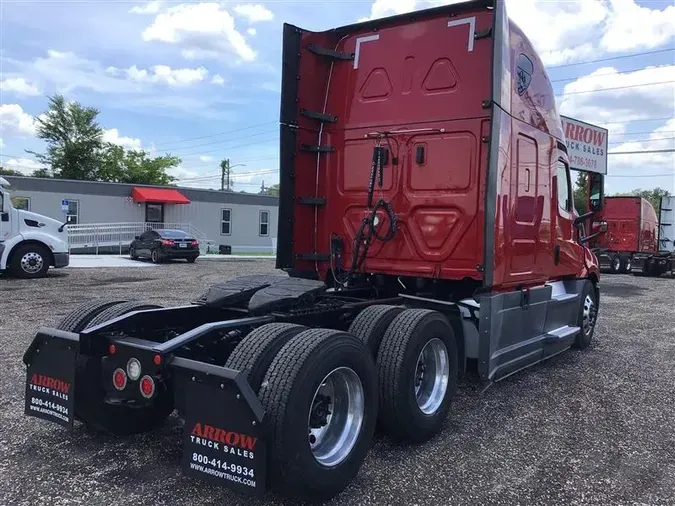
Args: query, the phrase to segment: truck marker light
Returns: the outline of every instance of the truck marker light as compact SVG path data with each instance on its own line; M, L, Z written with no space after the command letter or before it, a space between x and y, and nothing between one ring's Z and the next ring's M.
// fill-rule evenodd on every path
M109 347L109 353L110 355L114 355L116 352L116 346L114 344L110 344Z
M131 358L127 364L126 370L127 374L131 380L135 381L139 379L141 375L141 365L139 361L135 358Z
M161 364L162 360L162 359L161 355L157 354L153 357L153 360L154 364L158 366Z
M118 391L122 391L126 387L127 379L126 374L123 369L119 368L114 371L113 376L113 385Z
M152 397L155 391L155 384L153 379L149 375L144 375L140 382L140 389L141 393L144 397L148 399Z

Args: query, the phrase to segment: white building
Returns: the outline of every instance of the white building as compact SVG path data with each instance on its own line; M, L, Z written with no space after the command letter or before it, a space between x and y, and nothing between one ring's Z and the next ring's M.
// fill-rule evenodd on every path
M12 186L14 206L70 223L73 247L93 247L94 238L85 237L85 231L97 230L98 236L97 241L113 247L117 241L125 243L139 230L150 228L187 228L202 241L208 240L217 251L219 245L230 246L233 253L253 253L272 252L276 244L278 197L190 188L137 185L113 183L5 176ZM111 231L102 241L101 229Z

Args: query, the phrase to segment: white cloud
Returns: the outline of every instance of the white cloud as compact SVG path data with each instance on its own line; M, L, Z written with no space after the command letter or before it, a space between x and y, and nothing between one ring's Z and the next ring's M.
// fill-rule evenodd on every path
M633 0L611 0L612 10L607 23L606 30L601 41L601 47L612 52L631 50L639 48L654 48L666 44L675 38L675 5L671 5L662 10L654 9L637 5Z
M5 145L3 140L4 139L0 138L0 149L4 149Z
M104 141L121 146L125 148L135 150L139 150L143 147L140 139L121 136L119 135L119 131L115 128L107 129L104 131L103 138Z
M234 7L234 12L247 19L250 23L254 23L264 21L269 21L273 19L273 13L262 5L258 4L239 4Z
M212 85L213 84L220 85L220 86L224 85L225 81L225 79L221 76L219 74L215 74L211 80Z
M176 87L187 86L203 81L209 74L208 70L203 67L193 69L189 68L175 69L165 65L158 65L154 66L149 70L139 69L134 65L124 71L127 77L133 81L151 83L161 83Z
M144 5L140 6L135 6L128 12L139 14L154 14L158 13L161 8L162 2L157 0L155 1L151 1Z
M675 6L671 5L660 9L636 5L635 0L609 0L605 1L589 0L567 1L531 0L507 0L507 13L525 33L534 45L545 64L553 65L582 60L608 52L617 52L659 47L675 39ZM461 3L467 0L373 0L370 17L358 19L362 21L442 5Z
M35 119L30 115L24 112L21 106L17 104L0 104L0 132L11 135L15 134L21 136L34 136L36 131L35 128Z
M0 91L5 92L14 93L20 95L34 96L40 94L40 90L35 85L28 82L22 76L17 78L8 78L0 82Z
M209 162L214 160L214 157L212 156L206 155L202 155L200 156L199 157L200 161L205 162Z
M253 61L256 57L256 53L247 43L244 37L235 27L234 17L216 2L193 4L181 4L171 8L167 11L156 16L152 24L144 30L142 36L145 41L157 41L180 45L183 57L190 59L204 58L225 59L233 54L244 61Z
M251 27L247 29L247 33L251 36L255 36L257 34L257 30L255 28Z
M13 158L9 159L3 163L6 168L17 171L25 175L31 175L34 170L46 167L33 159L25 158L20 158Z
M562 114L580 119L594 124L619 120L625 122L664 116L664 111L675 111L675 65L648 67L634 72L620 73L614 67L604 67L565 85L563 96L558 100L559 108ZM607 91L597 92L608 88L612 88Z

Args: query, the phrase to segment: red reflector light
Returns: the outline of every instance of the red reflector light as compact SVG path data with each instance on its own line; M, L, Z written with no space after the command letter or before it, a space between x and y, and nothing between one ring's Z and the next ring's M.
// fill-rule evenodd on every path
M120 391L126 387L127 380L127 376L124 370L118 367L113 373L113 384L116 389Z
M162 360L162 359L161 355L157 354L156 354L153 359L154 364L158 366L161 364Z
M196 240L192 240L191 243L192 246L195 247L199 245L199 242Z
M109 353L110 355L114 355L116 352L116 346L114 344L110 344L109 347Z
M172 240L168 240L162 239L164 240L161 240L162 245L169 246L174 246L175 244L176 243Z
M140 390L142 395L146 398L150 398L154 395L155 389L155 385L154 381L151 377L146 375L141 378L140 385Z

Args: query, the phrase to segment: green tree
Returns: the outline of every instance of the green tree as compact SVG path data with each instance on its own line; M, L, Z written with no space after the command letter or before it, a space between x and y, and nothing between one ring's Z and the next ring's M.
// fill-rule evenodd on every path
M0 176L23 176L23 174L17 171L0 166Z
M576 180L573 191L574 204L577 211L580 215L584 215L587 211L587 174L584 172L578 171Z
M644 190L640 189L636 189L626 193L615 194L615 196L634 196L641 197L647 199L651 203L655 210L658 216L660 208L660 201L661 197L666 197L670 196L670 192L668 190L660 188L655 188L653 189Z
M85 107L77 102L67 102L61 94L49 98L49 105L47 111L36 119L36 125L37 137L45 141L47 145L47 149L45 153L28 152L35 155L39 162L50 167L54 177L66 179L89 180L95 180L100 160L100 153L104 146L103 137L103 130L96 121L99 112L96 108Z
M31 175L32 177L39 178L52 178L53 176L49 169L45 168L39 168L34 171Z
M266 189L265 194L265 195L274 196L279 196L280 187L279 184L274 184L272 185Z
M176 179L165 172L170 168L178 166L181 162L180 158L168 154L158 157L151 157L144 150L126 150L120 146L108 143L102 153L100 166L97 172L97 180L103 181L135 184L168 185Z

